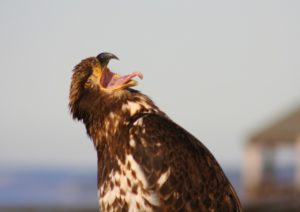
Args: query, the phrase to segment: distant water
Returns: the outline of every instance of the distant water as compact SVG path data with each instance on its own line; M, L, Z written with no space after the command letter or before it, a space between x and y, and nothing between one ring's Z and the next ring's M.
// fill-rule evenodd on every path
M0 170L0 205L29 206L33 205L36 206L49 206L53 205L68 206L97 206L98 203L97 198L97 187L96 172L91 171L87 172L74 171L70 170L34 170L18 170L10 171Z
M97 199L97 186L96 171L86 171L41 169L32 169L28 170L0 170L0 205L29 206L53 206L80 207L87 206L97 207L98 202ZM239 194L240 192L240 172L236 169L225 170L226 174L236 189Z

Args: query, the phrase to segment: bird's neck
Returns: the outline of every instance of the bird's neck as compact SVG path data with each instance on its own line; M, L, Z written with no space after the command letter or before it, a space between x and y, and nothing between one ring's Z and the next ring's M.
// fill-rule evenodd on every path
M109 148L113 142L116 142L121 135L130 125L137 118L143 115L151 113L155 113L159 114L164 115L152 101L146 96L140 93L135 93L124 98L115 98L113 104L105 104L99 105L99 109L102 112L98 115L93 117L91 122L89 122L89 126L86 126L88 133L92 139L97 150L98 151L102 152L105 147Z

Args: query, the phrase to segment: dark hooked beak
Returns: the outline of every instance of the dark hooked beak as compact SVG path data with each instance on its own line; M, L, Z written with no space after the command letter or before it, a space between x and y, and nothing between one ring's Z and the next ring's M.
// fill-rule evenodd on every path
M97 57L98 61L99 59L100 64L105 66L109 63L110 59L115 59L119 60L119 58L113 54L112 53L104 52L102 53L100 53Z

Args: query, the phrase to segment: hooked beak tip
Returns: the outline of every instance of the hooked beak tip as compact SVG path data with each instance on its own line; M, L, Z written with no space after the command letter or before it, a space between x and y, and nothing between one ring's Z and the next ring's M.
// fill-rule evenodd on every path
M96 57L99 61L101 64L106 65L107 65L110 60L113 59L119 60L119 58L115 55L111 53L106 52L102 52L104 53L101 53Z

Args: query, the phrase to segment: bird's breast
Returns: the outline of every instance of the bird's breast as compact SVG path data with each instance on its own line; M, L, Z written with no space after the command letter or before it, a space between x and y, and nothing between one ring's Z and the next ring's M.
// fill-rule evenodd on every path
M128 154L125 158L125 161L118 160L118 166L115 170L111 170L107 179L101 186L99 189L99 201L101 210L106 211L110 210L117 211L122 208L122 209L126 208L130 211L152 211L153 207L159 206L159 200L157 195L155 191L150 191L147 179L141 167L135 160L132 155Z

